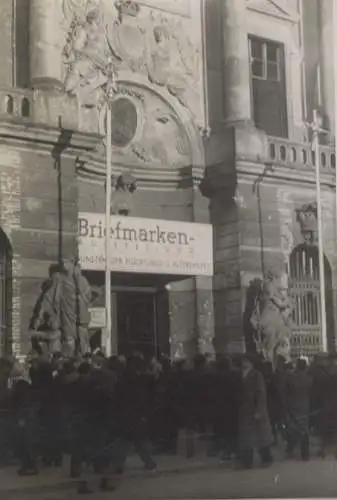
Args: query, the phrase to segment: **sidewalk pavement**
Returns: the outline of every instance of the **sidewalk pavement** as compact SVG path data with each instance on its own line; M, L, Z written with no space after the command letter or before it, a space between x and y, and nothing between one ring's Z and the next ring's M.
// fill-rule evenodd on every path
M5 492L6 496L13 494L24 493L30 494L71 489L79 482L79 478L73 479L60 468L51 468L41 469L40 473L36 476L18 476L17 471L18 467L11 466L0 469L0 499ZM141 460L136 456L132 456L128 457L125 470L121 480L143 477L149 477L211 469L218 467L219 462L219 458L208 457L204 454L189 459L179 456L157 456L156 458L158 467L156 471L148 471L144 470ZM85 475L84 477L89 480L95 477L96 479L100 476L90 476Z
M207 453L208 445L207 440L197 439L196 442L195 456L192 458L186 458L186 444L184 436L180 436L178 447L178 454L174 456L160 455L155 456L158 467L156 471L148 471L144 470L143 465L140 459L137 455L128 456L124 473L120 480L130 480L138 478L159 477L172 474L182 474L192 472L231 468L233 464L229 462L225 465L220 464L219 457L209 457ZM79 478L74 479L69 477L69 472L62 468L41 468L40 473L36 476L32 476L22 477L17 475L17 471L18 467L11 466L0 469L0 498L2 498L2 493L6 493L6 496L15 495L19 493L30 494L72 489L78 484ZM279 446L274 447L272 452L276 462L283 462L285 457L285 444L280 442ZM313 458L318 455L318 443L317 439L313 439L311 443L311 453ZM87 474L82 476L89 480L100 477Z

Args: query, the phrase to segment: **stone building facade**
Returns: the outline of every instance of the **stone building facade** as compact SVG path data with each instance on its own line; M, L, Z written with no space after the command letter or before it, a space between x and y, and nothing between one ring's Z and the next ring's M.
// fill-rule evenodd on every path
M331 147L334 130L333 89L329 75L329 56L332 44L332 0L145 0L133 1L83 0L3 0L0 16L2 22L0 78L1 133L0 154L0 216L2 243L1 274L1 316L2 352L26 353L29 345L27 331L30 315L49 265L59 259L72 258L78 250L78 219L81 213L103 214L105 194L104 96L99 89L105 84L108 61L113 66L116 92L112 106L112 172L114 179L131 175L138 185L134 193L122 200L130 216L168 221L211 224L213 228L214 276L179 276L116 272L112 275L113 326L114 348L140 346L140 339L125 340L127 328L137 329L137 321L147 325L139 335L159 350L177 357L202 352L242 351L244 347L243 314L250 282L272 268L286 266L295 298L293 352L316 352L321 346L318 306L317 251L314 238L307 246L308 218L316 234L314 159L306 122L311 120L313 109L320 106L328 133L321 136L322 189L330 345L334 346L336 286L334 151ZM87 276L99 294L95 306L103 306L104 274L89 271Z

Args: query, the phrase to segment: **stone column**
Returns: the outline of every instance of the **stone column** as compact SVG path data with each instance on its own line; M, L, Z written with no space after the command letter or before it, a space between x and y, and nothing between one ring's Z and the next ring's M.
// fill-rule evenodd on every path
M62 78L62 52L63 36L61 24L62 22L62 2L59 0L30 0L30 83L33 88L44 89L60 89L63 87Z
M322 98L324 110L328 123L327 124L330 130L334 132L334 87L333 64L333 56L332 52L334 52L333 19L333 0L325 0L319 3L320 13L320 41L322 90Z
M224 95L225 119L228 124L235 124L235 122L246 122L251 120L250 70L249 63L249 56L247 32L246 21L246 11L245 0L222 0L223 8L223 35L224 45L223 49L224 55Z

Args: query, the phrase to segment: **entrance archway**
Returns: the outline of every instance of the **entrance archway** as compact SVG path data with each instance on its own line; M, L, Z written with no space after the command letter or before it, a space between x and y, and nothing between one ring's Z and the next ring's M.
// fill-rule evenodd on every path
M294 299L293 322L292 351L294 355L305 355L312 356L322 351L320 297L319 262L318 248L314 245L308 245L304 243L294 248L290 256L289 263L289 284ZM332 283L332 276L331 267L327 258L324 258L326 297L326 317L327 325L328 345L329 353L335 350Z

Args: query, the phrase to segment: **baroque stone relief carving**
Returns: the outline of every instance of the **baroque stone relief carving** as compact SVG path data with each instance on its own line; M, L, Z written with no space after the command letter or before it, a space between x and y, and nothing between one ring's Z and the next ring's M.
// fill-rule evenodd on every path
M118 56L109 44L107 31L104 25L104 19L101 2L98 0L64 0L63 5L64 14L69 25L67 37L63 52L65 67L65 90L70 93L77 95L80 103L89 107L93 107L101 104L102 98L102 89L107 82L107 68L109 57L118 60Z
M158 166L179 168L190 164L190 158L191 154L189 141L183 128L165 102L158 97L154 95L149 91L142 90L142 102L138 104L138 126L137 131L133 138L126 147L119 151L119 154L124 156L127 161L128 157L134 163L147 164L154 164ZM134 97L132 102L136 103L136 98Z
M168 168L178 169L190 166L192 161L192 152L189 139L183 126L164 100L147 89L133 85L123 84L112 105L112 120L115 124L112 128L112 143L114 156L119 165L131 165L135 168L143 167ZM96 151L96 155L104 160L105 154L105 147L101 142ZM105 122L106 116L103 109L100 115L100 126L102 134L105 129ZM122 120L117 120L120 113L124 116ZM125 106L130 108L129 112L124 112Z
M137 7L137 3L124 0L112 3L102 0L63 0L63 9L67 27L67 40L64 48L65 86L68 92L77 94L81 103L91 106L100 105L102 97L101 89L107 82L106 68L108 60L112 60L116 70L127 70L146 76L150 82L164 88L192 111L195 106L195 100L199 95L199 73L200 47L189 38L185 19L144 7Z

